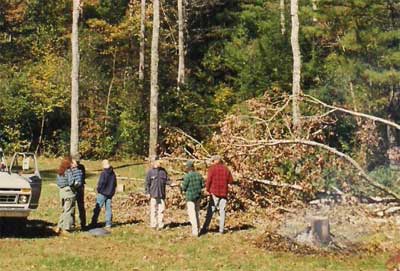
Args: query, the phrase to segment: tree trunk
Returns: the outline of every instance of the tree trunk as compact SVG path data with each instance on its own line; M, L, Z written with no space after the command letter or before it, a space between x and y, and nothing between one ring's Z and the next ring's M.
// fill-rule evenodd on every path
M145 34L146 6L146 0L141 0L141 9L140 28L140 44L139 63L139 80L140 84L144 85L144 75L145 55Z
M281 31L282 35L285 35L286 31L285 14L285 0L280 0L280 19Z
M293 126L296 132L296 136L299 136L301 126L300 119L301 116L299 104L299 98L301 90L300 86L301 70L301 58L299 42L299 29L298 6L298 0L291 0L291 17L292 25L291 36L291 40L293 59L293 80L292 91L293 95L292 106Z
M40 133L37 148L36 146L35 154L39 154L38 153L40 149L42 144L44 131L46 116L45 112L43 110L42 115L42 117Z
M179 55L178 74L177 81L178 88L185 83L185 49L184 30L185 32L184 25L185 4L184 1L186 0L178 0L178 17L179 37L178 41Z
M71 84L72 89L71 94L71 125L70 148L70 154L74 156L78 154L79 150L79 45L78 26L79 16L80 0L73 0L73 11L72 34L71 38L72 52L72 61Z
M158 54L159 45L160 11L160 7L159 0L153 0L153 30L152 34L151 57L151 79L150 86L151 84L150 103L150 127L149 150L149 158L154 159L157 155L158 129L158 98L159 94L158 77L158 72L159 52Z
M106 104L105 117L104 130L107 130L107 126L109 115L109 109L111 97L111 93L113 86L115 78L116 59L116 54L117 56L116 49L115 48L113 55L112 73L112 77L110 83L108 91Z

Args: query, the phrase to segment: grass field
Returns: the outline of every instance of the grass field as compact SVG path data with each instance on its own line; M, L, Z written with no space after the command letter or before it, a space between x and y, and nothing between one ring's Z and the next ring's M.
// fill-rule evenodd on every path
M189 236L189 226L182 226L160 231L153 231L147 227L147 221L132 224L128 223L121 223L113 228L111 235L104 237L94 237L85 232L78 232L65 236L56 236L50 227L56 224L60 212L58 200L58 188L54 185L55 179L55 171L58 161L42 159L40 163L44 179L44 183L39 210L31 214L27 230L15 236L4 237L0 239L0 271L17 270L119 270L250 270L291 271L302 270L306 271L339 270L345 271L358 270L373 271L386 270L385 265L388 255L384 254L376 255L364 255L343 257L299 256L286 253L277 253L263 250L256 247L252 241L261 233L257 227L246 230L231 232L221 236L212 233L196 239ZM130 177L143 178L145 170L144 166L138 163L126 162L114 162L118 175ZM100 162L87 162L85 164L89 172L88 189L95 187L100 169ZM129 189L133 190L142 188L141 182L132 181ZM87 211L90 218L92 211L90 207ZM124 193L116 196L123 197ZM86 204L93 206L91 202Z

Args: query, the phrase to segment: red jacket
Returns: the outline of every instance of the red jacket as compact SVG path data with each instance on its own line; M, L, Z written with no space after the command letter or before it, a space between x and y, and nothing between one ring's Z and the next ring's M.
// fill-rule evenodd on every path
M231 184L233 181L232 175L227 167L221 163L220 163L212 165L209 169L208 173L206 185L206 190L210 193L218 197L222 197L225 198L227 197L228 189L228 184Z

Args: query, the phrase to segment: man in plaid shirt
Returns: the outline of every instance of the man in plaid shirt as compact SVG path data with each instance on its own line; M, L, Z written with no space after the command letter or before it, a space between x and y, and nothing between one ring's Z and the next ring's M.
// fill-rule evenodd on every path
M185 192L186 197L188 214L190 222L192 226L192 235L198 238L199 232L199 214L200 204L201 192L204 187L204 179L199 173L195 171L193 162L189 160L186 164L186 168L188 173L184 176L183 182L181 188L183 192Z
M210 194L210 198L205 222L201 231L202 233L206 233L208 229L210 223L214 212L219 211L220 218L219 221L219 233L223 234L224 230L225 216L225 209L227 200L228 188L228 184L232 184L233 180L231 173L227 167L223 164L220 156L216 155L212 157L213 165L209 168L208 173L206 185L206 189Z

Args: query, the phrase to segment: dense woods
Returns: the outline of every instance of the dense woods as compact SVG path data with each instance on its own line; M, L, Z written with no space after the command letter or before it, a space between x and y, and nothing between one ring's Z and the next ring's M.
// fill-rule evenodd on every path
M119 0L81 0L79 11L79 129L80 151L84 157L92 158L108 156L128 157L148 154L151 89L158 92L158 124L151 127L159 132L158 142L162 150L169 150L165 139L167 128L178 127L197 139L206 142L219 127L218 123L228 114L244 108L245 100L262 96L277 97L292 93L293 83L296 99L301 100L301 93L310 94L326 103L400 122L400 3L392 0L321 0L317 1L243 0L196 0L180 1L160 0L159 7L158 75L151 74L151 48L154 44L153 5L159 1ZM61 155L69 152L71 131L71 68L73 57L71 45L73 0L28 0L24 1L0 0L0 140L2 147L9 151L24 149L38 152L45 155ZM323 136L325 143L353 156L366 167L371 169L386 162L386 150L399 144L398 131L392 127L343 115L338 112L333 114L336 123ZM293 61L291 40L292 24L297 22L292 2L298 2L299 36L299 48L293 48L293 52L301 58L301 76L293 77ZM313 112L307 104L299 103L296 117L298 122Z

